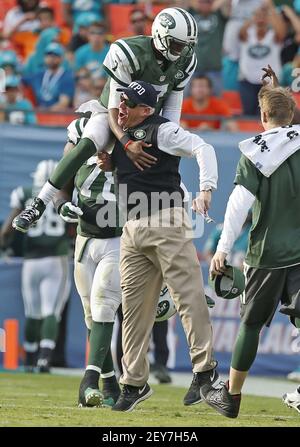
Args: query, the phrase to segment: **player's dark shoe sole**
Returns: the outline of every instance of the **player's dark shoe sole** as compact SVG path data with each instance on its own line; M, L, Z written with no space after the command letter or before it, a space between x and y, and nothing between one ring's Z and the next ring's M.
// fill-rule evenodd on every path
M31 205L27 206L24 211L22 211L19 215L14 218L12 223L12 227L18 231L25 233L29 230L29 228L33 226L43 213L45 209L45 205L43 201L37 197L35 197Z
M224 416L230 418L236 418L239 413L241 398L241 394L235 395L229 394L228 388L228 384L225 384L221 387L217 389L213 388L211 385L207 384L202 386L200 391L202 399L219 413Z

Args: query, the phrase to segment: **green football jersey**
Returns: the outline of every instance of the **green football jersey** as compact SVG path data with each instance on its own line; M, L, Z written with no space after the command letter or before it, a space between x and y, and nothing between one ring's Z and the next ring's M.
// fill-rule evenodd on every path
M123 230L118 227L118 208L115 194L114 193L114 177L112 172L104 172L96 164L97 157L93 156L84 163L78 171L75 177L75 185L78 195L78 205L84 213L79 219L77 230L78 234L86 237L97 238L108 238L120 236Z
M235 184L242 185L256 197L253 207L252 225L249 236L249 245L245 261L249 266L259 268L282 268L300 263L300 211L299 202L300 180L300 149L279 166L273 174L269 177L264 176L249 159L242 155L238 164L235 180Z
M151 44L152 38L148 36L136 36L115 41L110 47L110 49L103 63L103 67L109 76L115 80L119 85L126 86L136 80L142 80L150 83L159 92L156 112L159 113L163 107L163 103L172 91L182 91L191 78L197 64L195 53L188 53L184 54L175 62L166 62L160 65L156 58ZM105 86L100 99L102 104L106 107L108 106L110 83L110 78Z
M78 197L78 206L82 209L83 214L79 219L77 229L78 234L86 237L97 238L106 238L117 237L121 235L122 229L116 224L119 220L117 203L114 191L114 177L112 172L103 172L96 164L97 156L92 156L80 168L77 172L74 182ZM76 145L80 140L84 128L88 121L88 118L81 118L73 121L68 127L68 140Z
M70 240L66 232L66 224L57 213L51 201L42 216L33 227L30 228L24 237L24 258L41 258L51 256L63 256L68 255L70 244ZM10 204L11 208L24 209L27 205L31 203L34 196L32 188L19 187L12 191Z

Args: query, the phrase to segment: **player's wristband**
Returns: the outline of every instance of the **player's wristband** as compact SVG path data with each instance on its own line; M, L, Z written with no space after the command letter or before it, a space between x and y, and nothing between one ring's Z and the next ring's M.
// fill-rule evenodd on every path
M120 141L124 147L125 150L127 150L129 144L130 144L134 141L132 140L131 140L129 136L125 134L120 140Z

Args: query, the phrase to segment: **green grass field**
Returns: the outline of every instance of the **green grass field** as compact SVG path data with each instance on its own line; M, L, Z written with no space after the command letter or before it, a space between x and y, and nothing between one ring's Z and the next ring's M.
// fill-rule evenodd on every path
M203 403L190 407L183 407L182 400L186 390L182 388L164 385L153 386L154 394L150 399L141 404L132 413L115 413L106 408L77 408L77 392L80 378L76 377L45 375L16 374L0 373L0 426L66 426L131 427L142 427L158 426L165 427L190 426L207 427L211 426L224 427L255 427L259 426L270 427L300 427L300 415L295 411L284 406L280 399L249 396L243 397L239 419L234 420L225 418L217 414L209 407Z

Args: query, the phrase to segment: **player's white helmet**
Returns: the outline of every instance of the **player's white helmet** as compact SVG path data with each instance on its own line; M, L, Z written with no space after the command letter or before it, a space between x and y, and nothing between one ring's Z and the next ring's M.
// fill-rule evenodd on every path
M161 322L168 319L173 316L176 312L176 308L175 307L174 302L169 292L167 287L164 287L161 291L157 308L155 322Z
M156 16L152 25L152 35L155 47L166 59L173 62L178 59L185 48L192 49L197 42L198 29L197 24L192 15L183 9L179 8L167 8L163 10Z
M57 161L55 161L50 159L48 160L43 160L39 162L36 168L36 169L31 175L33 178L33 186L34 194L36 195L47 181L53 172L57 165Z

